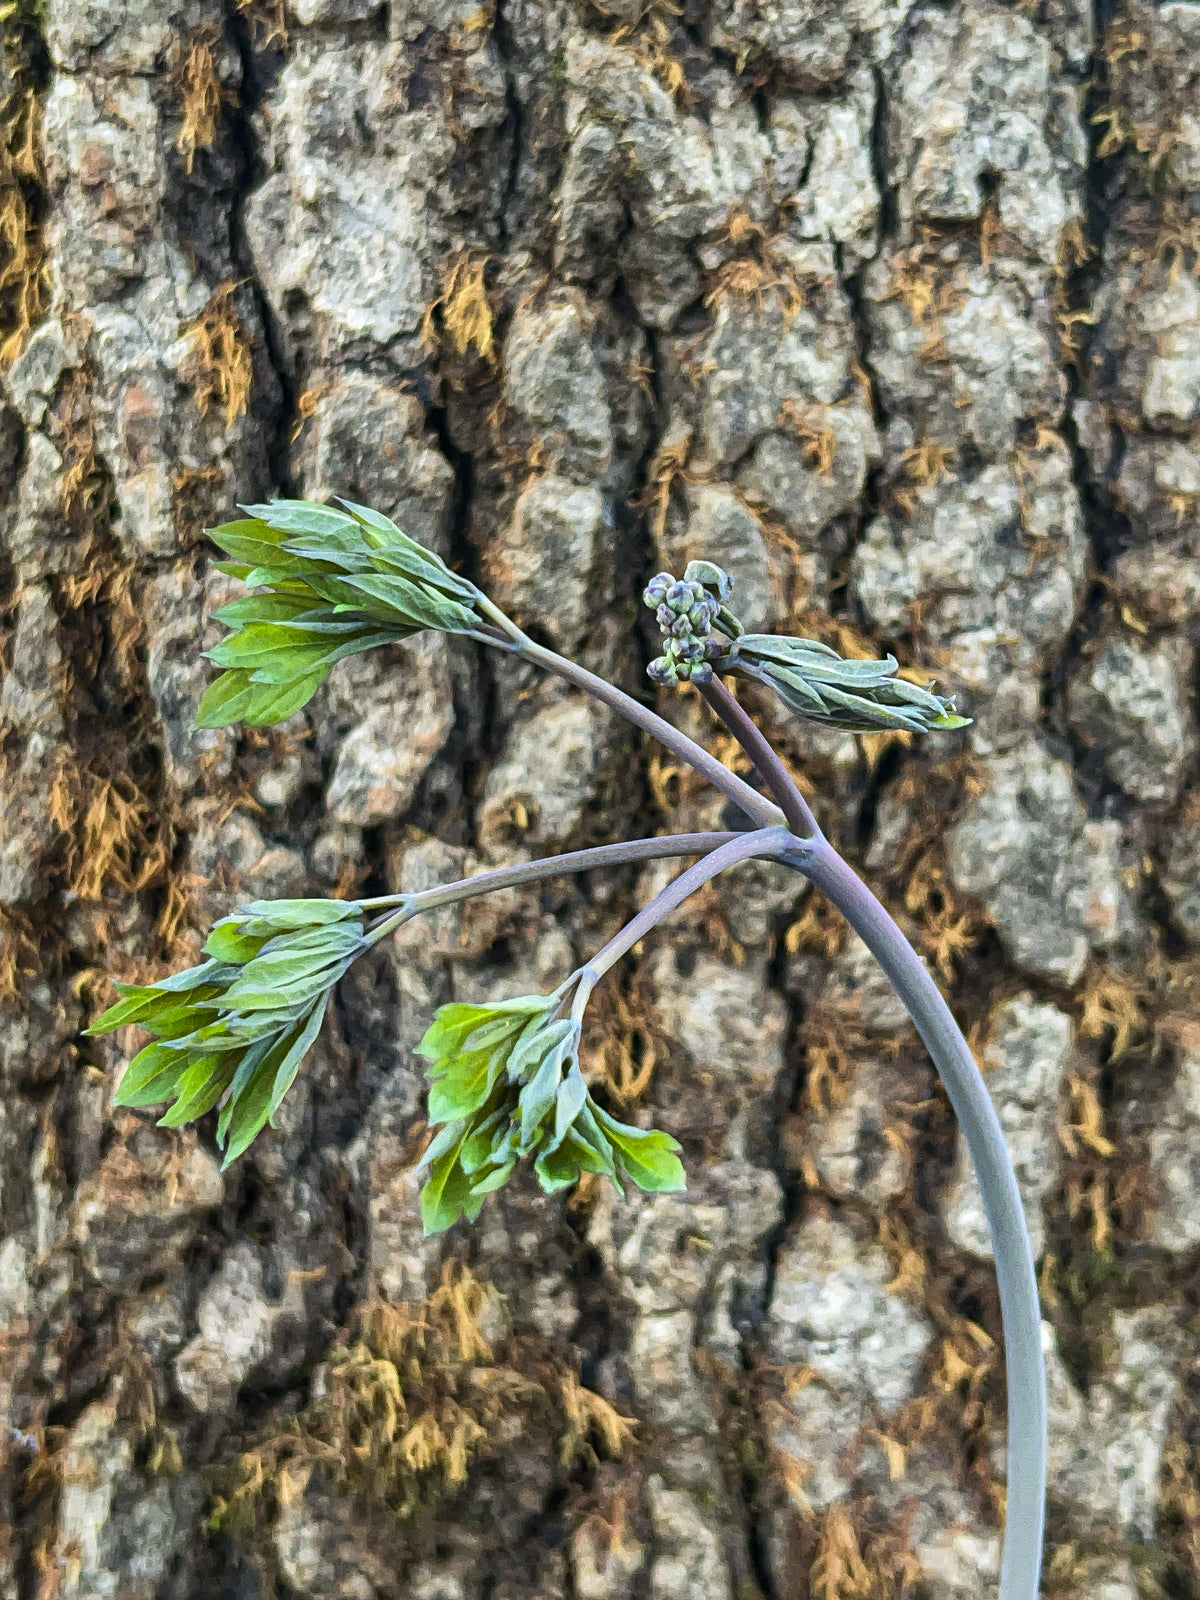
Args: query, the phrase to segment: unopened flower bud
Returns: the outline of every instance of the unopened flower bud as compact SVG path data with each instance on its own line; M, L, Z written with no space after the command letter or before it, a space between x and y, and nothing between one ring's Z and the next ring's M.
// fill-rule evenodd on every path
M704 660L705 656L704 643L692 635L678 642L675 653L677 660L691 663Z
M652 661L647 668L647 674L654 682L667 686L674 686L678 681L678 674L674 665L665 655Z
M684 638L692 635L692 626L688 613L681 613L673 618L670 631L675 638Z
M664 598L666 605L676 612L686 611L692 603L691 585L675 581L667 591Z
M658 606L655 615L656 624L664 634L670 632L676 615L664 602Z
M698 685L709 684L713 679L713 669L706 661L692 665L690 672L690 681Z
M652 609L660 605L667 592L675 581L671 573L661 572L651 579L644 591L643 598L646 605Z

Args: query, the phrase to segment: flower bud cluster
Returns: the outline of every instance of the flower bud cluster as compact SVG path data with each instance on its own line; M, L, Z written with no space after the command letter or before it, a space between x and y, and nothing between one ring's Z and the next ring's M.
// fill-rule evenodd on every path
M686 680L702 685L712 680L712 661L723 655L726 644L709 636L721 608L721 601L698 582L676 580L671 574L662 572L652 579L642 594L645 604L655 611L656 621L664 636L664 653L650 664L647 675L655 682L673 687Z

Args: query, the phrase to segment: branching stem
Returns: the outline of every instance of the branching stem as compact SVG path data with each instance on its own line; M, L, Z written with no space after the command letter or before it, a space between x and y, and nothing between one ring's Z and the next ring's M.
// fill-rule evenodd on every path
M627 841L572 852L484 872L426 890L365 899L357 902L366 910L410 909L414 915L501 889L520 886L551 877L662 858L702 855L745 835L716 831L674 835Z
M580 970L573 1012L580 1016L592 989L610 968L689 897L728 868L753 857L806 859L809 842L797 838L785 827L773 827L737 835L683 872L656 896Z
M785 765L761 731L722 682L715 676L699 689L700 694L735 736L752 761L762 780L777 800L792 831L799 836L819 840L824 837L815 816Z
M691 766L731 800L760 828L778 826L784 818L779 808L722 765L718 759L663 718L620 689L580 665L529 639L490 602L476 601L477 606L507 633L513 645L497 640L485 640L566 679L656 738L663 746Z
M930 974L886 909L823 837L808 805L763 735L726 689L715 680L702 691L780 801L789 823L801 836L775 858L800 871L836 905L875 956L907 1008L944 1084L963 1131L979 1181L995 1254L1005 1341L1008 1396L1008 1487L1000 1600L1037 1600L1043 1543L1047 1461L1047 1396L1035 1265L1016 1177L997 1115L972 1053ZM758 819L766 804L750 790L751 801L731 792L727 770L678 731L596 676L533 644L520 652L559 673L644 727ZM742 854L736 843L720 848L681 875L590 962L581 975L573 1013L580 1012L598 977L667 913L726 866L761 852L758 840Z
M963 1132L979 1181L995 1254L1005 1340L1008 1395L1008 1489L1000 1600L1037 1600L1042 1553L1047 1462L1047 1398L1036 1273L1022 1201L999 1120L972 1053L929 972L886 909L823 837L812 811L769 742L718 679L700 689L707 702L735 736L781 807L777 810L696 743L628 695L578 665L534 643L489 602L480 607L508 638L496 643L568 680L644 729L710 781L758 824L758 830L720 845L673 881L580 971L571 1015L580 1020L589 995L603 974L680 903L727 867L756 855L766 854L800 871L838 907L878 961L909 1012L942 1079ZM793 832L778 826L781 814Z

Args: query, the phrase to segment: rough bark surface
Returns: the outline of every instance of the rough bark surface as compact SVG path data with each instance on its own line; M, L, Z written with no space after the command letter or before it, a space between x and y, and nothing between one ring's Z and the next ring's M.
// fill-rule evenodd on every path
M116 977L162 972L193 957L208 921L245 897L420 887L486 865L634 833L723 825L715 799L594 704L441 637L343 663L308 712L264 736L193 731L223 580L200 530L270 492L367 501L436 546L551 642L648 696L644 578L702 552L731 568L746 621L896 654L958 695L973 728L923 745L808 731L748 694L834 835L912 933L976 1041L1013 1146L1040 1256L1054 1412L1047 1593L1073 1600L1199 1595L1200 811L1193 667L1200 580L1200 3L1022 0L21 0L5 9L0 140L0 928L1 1600L191 1600L202 1595L425 1600L881 1600L994 1594L1003 1496L998 1309L979 1201L926 1058L864 950L781 869L744 866L674 918L598 994L587 1066L628 1115L645 1109L685 1143L690 1190L661 1198L589 1188L558 1204L516 1183L468 1231L422 1240L411 1167L422 1140L422 1076L410 1050L439 1002L552 986L656 887L657 869L555 884L418 921L345 980L333 1026L271 1132L222 1177L208 1126L175 1134L109 1103L129 1042L82 1039ZM702 704L686 695L664 709L712 739Z

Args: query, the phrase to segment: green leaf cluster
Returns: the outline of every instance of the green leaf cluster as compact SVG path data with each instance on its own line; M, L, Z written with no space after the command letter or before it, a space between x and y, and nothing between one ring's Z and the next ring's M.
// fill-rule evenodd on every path
M198 726L266 726L285 720L308 702L339 660L430 628L449 633L471 633L480 622L473 608L476 590L382 514L345 501L343 510L311 502L279 500L243 508L246 517L207 531L230 559L217 565L255 591L215 613L231 632L207 657L224 670L204 696L197 718Z
M809 720L848 731L867 732L894 730L923 733L933 729L950 730L968 726L970 719L955 714L954 702L896 676L898 664L893 655L881 660L849 660L818 640L744 633L731 643L725 655L714 664L717 671L734 671L771 687L791 710Z
M204 963L150 985L116 985L122 998L87 1030L90 1035L104 1035L131 1024L148 1031L154 1041L132 1059L119 1085L113 1104L139 1108L173 1102L159 1123L171 1128L192 1122L221 1102L217 1141L225 1149L224 1167L239 1157L274 1116L320 1030L331 990L365 946L362 910L357 903L322 900L254 902L216 923L206 944Z
M430 1172L420 1197L426 1235L442 1231L464 1216L474 1221L487 1195L503 1187L522 1160L531 1157L543 1191L553 1194L577 1182L583 1172L607 1175L619 1188L623 1177L647 1192L674 1191L686 1187L676 1141L664 1133L621 1124L592 1099L578 1064L579 1023L556 1016L558 995L525 997L482 1005L453 1004L441 1007L417 1049L430 1063L429 1124L439 1129L421 1160Z

